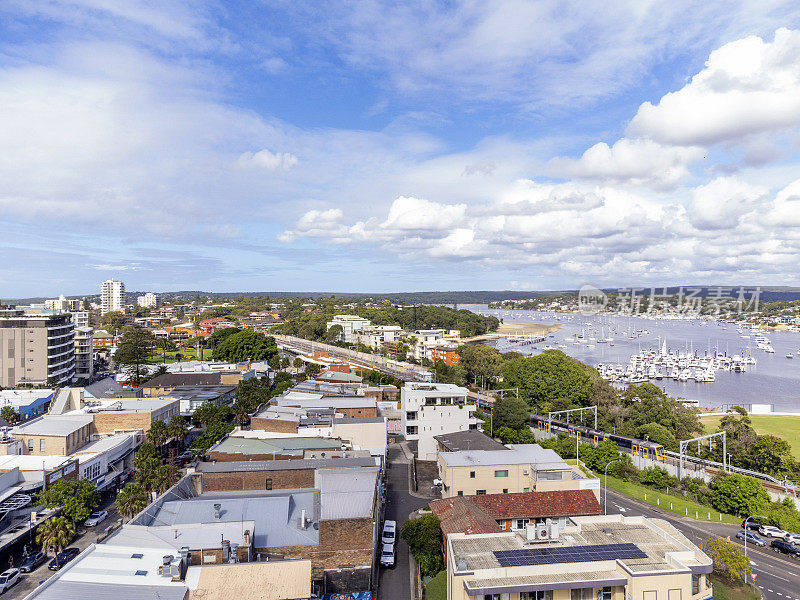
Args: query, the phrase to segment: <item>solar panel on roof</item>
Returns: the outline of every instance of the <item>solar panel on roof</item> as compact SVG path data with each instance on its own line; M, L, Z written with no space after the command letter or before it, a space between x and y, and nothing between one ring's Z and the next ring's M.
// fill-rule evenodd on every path
M544 548L511 550L493 551L494 556L502 567L514 566L551 564L573 562L591 562L605 560L647 558L647 554L632 543L620 543L618 544L575 546L552 547Z

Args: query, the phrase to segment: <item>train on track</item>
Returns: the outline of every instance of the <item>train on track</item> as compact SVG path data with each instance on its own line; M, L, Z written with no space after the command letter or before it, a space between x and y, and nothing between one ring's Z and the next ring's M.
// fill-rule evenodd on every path
M620 450L627 453L658 461L665 461L666 453L663 445L644 440L637 439L614 433L606 432L582 425L555 419L549 419L545 416L532 414L530 418L530 424L538 430L556 433L566 433L571 438L577 438L577 442L591 443L596 445L605 440L609 440L615 443Z

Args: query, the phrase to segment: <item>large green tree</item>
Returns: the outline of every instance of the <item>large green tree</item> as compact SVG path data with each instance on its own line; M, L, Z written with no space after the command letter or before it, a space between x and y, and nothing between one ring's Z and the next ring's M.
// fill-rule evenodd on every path
M213 359L232 362L240 362L250 360L266 360L272 362L278 357L278 349L275 339L262 333L249 330L244 330L227 336L213 351Z
M486 387L486 383L499 375L502 362L501 356L496 349L482 344L467 344L459 347L458 352L460 359L459 365L465 370L471 381L482 387Z
M505 386L519 388L520 397L526 401L535 411L545 412L553 408L556 400L563 399L580 406L585 404L592 386L591 379L582 364L559 351L547 351L537 356L511 359L504 364L502 370Z
M750 573L750 565L749 561L742 551L737 545L719 537L716 537L708 540L704 545L703 549L713 561L714 571L730 583L736 584L746 582L747 577Z
M769 504L769 495L759 481L755 478L736 473L716 476L710 483L710 495L713 507L719 511L744 517L763 511Z
M514 395L507 395L502 399L497 401L494 406L492 412L492 425L494 428L507 427L513 430L517 430L528 427L529 419L528 405L525 401Z
M432 514L427 514L415 519L408 520L402 524L400 535L406 542L425 576L433 576L443 569L443 561L441 553L442 533L440 522L437 516Z
M61 507L63 515L74 523L81 522L88 518L94 510L100 503L100 495L92 481L86 479L68 480L62 478L57 481L39 495L39 501L47 508L56 508Z
M156 341L151 331L137 326L128 326L124 329L117 348L113 356L114 363L122 366L124 372L136 387L140 385L142 380L147 374L146 364L156 345Z
M60 553L62 549L68 545L75 535L75 531L73 526L69 519L63 516L59 516L50 518L38 526L36 534L36 541L48 554L52 548L56 554Z

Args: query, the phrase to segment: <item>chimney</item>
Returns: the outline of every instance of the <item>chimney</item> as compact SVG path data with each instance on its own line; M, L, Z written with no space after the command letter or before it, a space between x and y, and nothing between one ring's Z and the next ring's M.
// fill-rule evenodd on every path
M230 554L230 549L231 545L229 540L222 540L222 562L224 563L229 562Z
M248 546L249 548L250 544L250 530L245 530L243 536L244 545Z
M215 520L220 520L221 518L221 504L215 502L214 507L214 516Z
M163 566L167 566L171 564L174 558L173 555L166 555L162 556L162 562Z
M229 562L232 563L237 563L238 561L238 552L239 544L237 543L231 543L230 548L230 557Z
M306 529L307 524L306 519L306 512L304 508L301 512L301 515L299 519L299 528L302 529Z

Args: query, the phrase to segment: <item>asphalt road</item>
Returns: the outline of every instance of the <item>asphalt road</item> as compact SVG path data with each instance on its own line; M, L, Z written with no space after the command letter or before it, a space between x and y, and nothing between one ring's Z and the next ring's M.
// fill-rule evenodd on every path
M766 600L800 600L800 560L776 553L767 547L758 548L749 543L747 549L752 571L756 576L756 584ZM699 544L714 536L729 537L734 543L743 544L735 536L740 527L728 524L704 522L680 517L668 512L662 511L651 506L609 489L608 494L608 513L619 512L627 516L643 515L647 517L664 519L670 522L693 542Z
M19 582L2 595L3 600L12 599L18 600L23 598L37 587L42 582L57 573L48 569L49 562L54 558L50 555L44 563L31 573L22 573ZM108 510L109 513L105 520L96 526L87 528L78 525L77 531L78 535L68 547L78 547L81 551L89 546L104 529L120 518L113 504L114 497L104 498L99 509ZM22 561L22 556L16 556L14 566L18 567Z
M429 501L410 495L409 490L409 466L398 444L393 444L388 447L388 467L386 492L385 519L397 521L398 532L403 522L407 520L410 513L426 505ZM407 600L411 599L409 556L408 545L398 536L398 541L396 547L396 563L393 569L380 567L378 596L379 600Z

